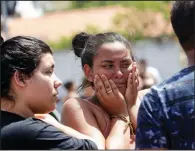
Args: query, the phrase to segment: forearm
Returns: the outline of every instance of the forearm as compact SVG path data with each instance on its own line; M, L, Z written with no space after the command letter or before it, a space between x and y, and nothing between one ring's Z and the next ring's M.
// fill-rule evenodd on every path
M130 105L128 105L128 109L129 115L131 119L132 125L133 123L133 128L136 129L137 125L137 117L139 109L141 102L142 99L144 95L148 92L149 92L150 89L145 89L140 91L139 90L136 102L136 104Z
M132 125L134 129L135 130L137 126L137 116L139 108L139 106L137 105L135 105L131 107L127 110L129 110L130 118L130 119L132 123Z
M54 126L59 129L67 135L70 136L74 137L78 139L85 139L90 140L97 144L95 140L94 139L79 132L71 128L60 123L57 125ZM98 144L97 147L98 145L98 150L100 148Z
M109 136L107 138L105 144L106 142L105 148L108 149L129 149L130 135L130 129L128 125L122 120L119 118L112 118L111 121L111 130ZM128 120L128 115L127 118Z

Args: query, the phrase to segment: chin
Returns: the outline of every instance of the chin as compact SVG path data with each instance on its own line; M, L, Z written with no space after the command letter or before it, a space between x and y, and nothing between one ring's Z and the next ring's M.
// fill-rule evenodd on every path
M122 95L125 96L126 88L118 88Z
M56 103L54 104L53 105L50 110L50 112L54 111L56 108Z
M47 107L47 111L46 109L44 114L47 114L55 110L56 108L56 104L53 104L49 107Z

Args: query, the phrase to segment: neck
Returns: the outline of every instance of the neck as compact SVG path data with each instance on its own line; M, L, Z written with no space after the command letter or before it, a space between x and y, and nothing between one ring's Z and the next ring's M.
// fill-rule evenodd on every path
M34 113L26 106L23 104L19 104L19 102L15 102L12 100L5 99L1 99L1 109L2 111L6 111L9 112L14 113L21 116L25 118L32 117L34 117Z
M194 55L195 55L194 50L189 50L191 51L186 52L186 54L188 62L188 66L192 66L195 65L195 63L194 58L195 60Z

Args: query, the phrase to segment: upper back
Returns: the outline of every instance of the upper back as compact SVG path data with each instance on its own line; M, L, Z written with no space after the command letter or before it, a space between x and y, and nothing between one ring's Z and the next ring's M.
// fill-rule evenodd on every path
M195 148L194 136L195 132L195 118L194 91L194 76L195 66L191 66L193 67L186 68L182 70L171 78L160 85L152 89L154 95L156 93L163 109L162 113L166 124L165 123L167 134L169 134L170 143L173 149L174 148L178 148L182 149L187 148Z

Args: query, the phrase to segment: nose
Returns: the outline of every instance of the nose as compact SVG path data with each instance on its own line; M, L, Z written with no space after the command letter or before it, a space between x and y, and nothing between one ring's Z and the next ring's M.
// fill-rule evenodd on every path
M119 69L121 68L117 68L116 70L115 68L114 74L114 78L117 79L123 77L123 74L121 70Z
M56 89L62 84L59 80L55 80L54 83L54 88Z

